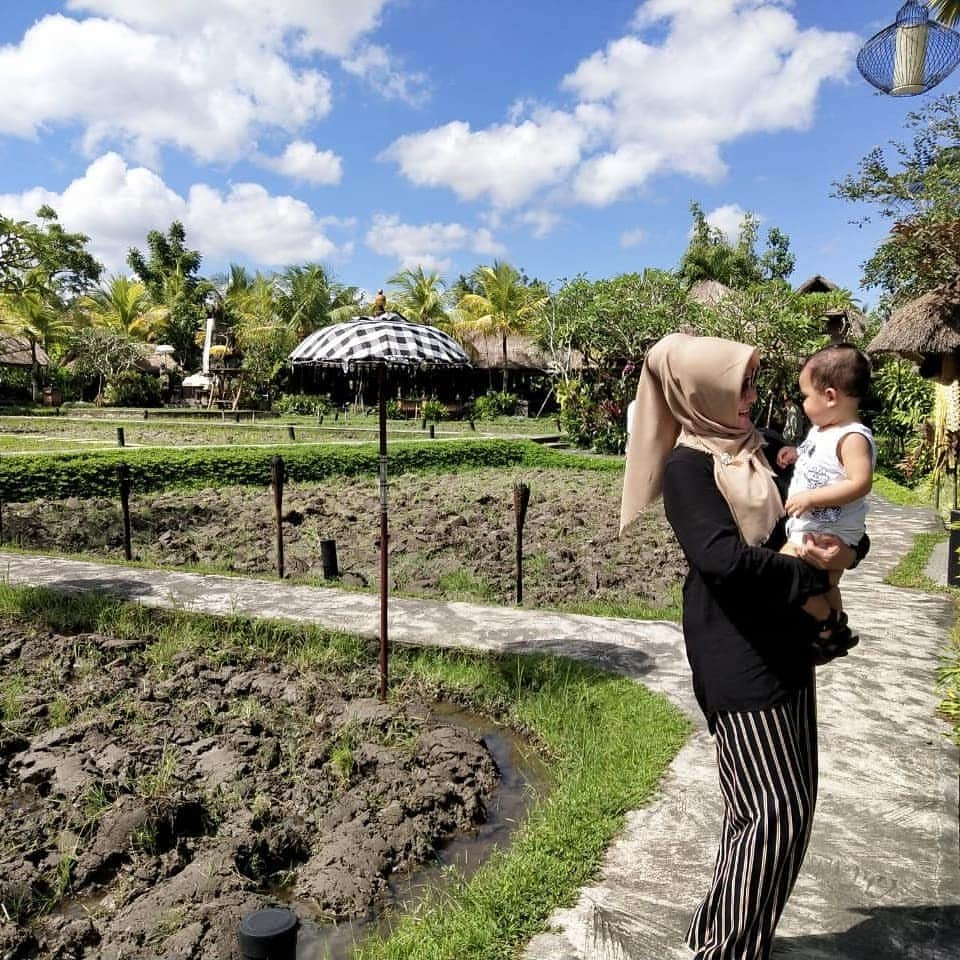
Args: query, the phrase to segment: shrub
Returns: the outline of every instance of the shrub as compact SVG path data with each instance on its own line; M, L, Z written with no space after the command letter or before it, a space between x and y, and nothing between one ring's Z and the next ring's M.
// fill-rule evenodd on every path
M440 422L447 414L447 408L445 404L434 399L429 399L422 404L421 411L421 416L429 421L436 423Z
M500 416L512 416L516 414L519 403L517 396L507 392L491 392L479 397L474 401L473 410L475 419L490 419Z
M400 420L405 419L403 411L402 404L397 400L391 399L386 401L386 415L388 419L395 420Z
M158 379L153 375L134 370L129 370L116 375L105 388L103 399L105 405L119 407L147 407L161 405L160 386Z
M272 403L274 411L282 415L298 415L317 416L328 413L334 408L328 396L320 396L300 394L283 394Z

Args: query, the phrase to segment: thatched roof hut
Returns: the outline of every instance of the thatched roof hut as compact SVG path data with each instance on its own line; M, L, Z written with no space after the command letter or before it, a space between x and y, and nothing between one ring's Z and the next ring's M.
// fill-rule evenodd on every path
M507 351L506 366L508 370L546 372L550 367L550 359L531 337L510 334L507 338ZM502 339L499 335L489 336L478 335L464 338L463 345L474 366L480 369L503 369L504 364Z
M9 335L0 335L0 366L32 367L33 359L30 342L28 338ZM36 348L37 363L41 367L49 366L49 358L45 350L41 345L37 343Z
M922 374L940 379L955 379L954 373L960 348L960 277L953 281L935 288L894 311L867 348L870 353L893 353L920 364Z
M825 321L824 332L835 342L862 337L867 327L866 318L861 310L852 303L845 306L827 309L822 315ZM798 295L823 294L841 290L838 285L824 276L816 274L794 289Z
M730 288L716 280L703 280L692 284L687 293L690 299L702 306L709 307L715 307L721 300L732 292Z

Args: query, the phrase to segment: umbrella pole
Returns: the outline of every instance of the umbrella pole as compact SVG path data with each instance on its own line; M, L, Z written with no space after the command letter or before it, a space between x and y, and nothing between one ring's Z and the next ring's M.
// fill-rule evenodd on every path
M380 700L387 701L388 653L387 592L388 566L387 471L386 410L385 381L385 365L381 364L378 369L379 444L380 540L380 565L379 569L380 589L380 648L379 653L380 675Z

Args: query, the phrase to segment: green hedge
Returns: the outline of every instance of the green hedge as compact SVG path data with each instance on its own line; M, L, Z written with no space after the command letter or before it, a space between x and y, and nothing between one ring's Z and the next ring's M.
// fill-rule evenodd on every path
M287 478L295 482L316 482L332 476L377 475L379 450L375 444L297 446L288 444L268 447L196 448L156 450L120 449L79 453L19 454L0 458L0 499L8 503L40 498L114 496L118 489L117 466L122 462L129 465L132 489L143 492L172 488L195 488L236 485L265 486L270 483L272 457L282 456ZM465 468L514 466L550 466L575 465L600 469L622 469L622 463L593 460L549 450L528 440L458 440L454 441L392 443L389 448L389 473L394 474L421 471L452 472Z

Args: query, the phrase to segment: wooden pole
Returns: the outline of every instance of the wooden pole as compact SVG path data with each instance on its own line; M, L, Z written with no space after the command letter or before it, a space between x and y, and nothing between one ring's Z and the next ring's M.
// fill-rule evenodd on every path
M523 531L530 492L529 486L524 483L517 483L513 487L516 525L516 604L522 603L523 595Z
M284 555L282 509L284 477L284 464L281 456L273 456L271 463L271 475L274 499L274 511L276 531L277 559L278 577L284 579Z
M380 676L380 699L385 703L387 696L388 674L388 527L387 500L387 463L385 365L381 364L378 369L379 443L379 487L380 509L380 562L379 566L380 608L380 647L379 654Z
M132 561L131 528L129 506L130 480L130 469L127 463L119 463L118 470L123 527L124 556L127 561Z

